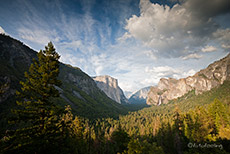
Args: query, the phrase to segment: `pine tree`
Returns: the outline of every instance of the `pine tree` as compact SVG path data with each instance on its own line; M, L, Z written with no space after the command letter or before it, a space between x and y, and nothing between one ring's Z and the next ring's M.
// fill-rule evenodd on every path
M129 143L128 144L128 148L127 152L126 150L121 154L164 154L164 153L163 149L154 142L152 143L150 143L146 140L142 141L138 138L136 139L131 139Z
M33 62L29 68L29 72L25 72L25 81L20 83L22 87L20 92L16 92L18 99L16 102L19 108L19 109L11 111L16 115L15 119L10 122L17 124L18 128L12 134L9 139L10 143L11 143L8 148L18 153L41 153L45 151L47 152L53 150L52 147L55 147L55 142L54 142L58 128L56 123L58 120L57 112L57 108L55 104L52 99L59 96L59 93L55 86L60 86L61 82L57 79L59 72L59 55L56 51L51 41L45 48L45 50L41 50L37 55L38 56L38 60L33 59Z
M230 133L229 124L230 126L230 121L227 113L227 109L224 104L217 99L215 99L213 103L210 105L209 110L210 116L212 120L211 123L210 123L213 129L212 134L218 137L229 138L230 135L226 135L229 131Z
M125 150L127 150L128 142L129 144L130 139L129 135L122 129L120 123L118 127L113 133L112 132L111 139L112 143L114 144L116 153L120 152L118 153L120 153L124 151Z
M178 107L177 106L175 110L174 121L174 134L175 132L174 138L174 142L175 148L178 154L181 154L182 153L183 139L183 135L182 137L183 133L182 134L183 126L183 118Z
M82 125L80 119L76 116L74 120L73 115L71 111L70 105L67 105L65 109L63 114L61 115L59 120L58 125L59 130L57 135L58 148L60 153L85 153L85 148L86 150L85 144L83 141L83 130Z

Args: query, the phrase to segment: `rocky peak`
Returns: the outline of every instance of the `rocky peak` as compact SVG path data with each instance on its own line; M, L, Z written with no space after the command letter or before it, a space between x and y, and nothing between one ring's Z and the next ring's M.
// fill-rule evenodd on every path
M117 102L121 104L121 103L123 104L124 103L128 103L128 101L124 94L122 90L118 85L118 80L110 76L106 75L105 76L101 76L93 77L93 78L97 85L101 90L105 92L106 95Z
M62 87L55 87L60 93L61 97L56 100L57 104L67 104L71 105L72 110L74 114L88 118L99 118L107 116L111 117L116 116L121 113L126 113L126 111L123 107L106 96L106 94L98 88L94 80L89 76L78 68L66 64L60 63L60 68L59 79L62 83ZM1 116L4 117L7 115L15 101L15 92L21 88L19 81L25 81L24 72L28 70L33 58L37 58L36 57L37 52L31 49L25 45L23 43L8 36L0 34L0 98L0 104L2 108ZM7 104L11 102L10 106Z
M147 100L148 93L150 89L150 87L146 87L144 88L143 88L134 93L129 99L129 102L132 104L139 104L146 103L146 98Z
M110 76L106 75L102 76L93 77L94 80L98 82L102 82L106 84L111 87L116 88L118 88L118 83L117 79L114 78Z
M157 86L151 88L148 94L147 103L147 104L151 105L152 104L156 105L159 104L159 100L161 100L161 103L166 104L168 103L168 101L182 96L188 92L195 89L195 93L198 94L211 89L221 84L226 80L230 80L230 54L227 55L227 56L211 64L206 68L201 70L194 75L186 78L179 79L179 80L171 78L165 79L167 78L161 78Z

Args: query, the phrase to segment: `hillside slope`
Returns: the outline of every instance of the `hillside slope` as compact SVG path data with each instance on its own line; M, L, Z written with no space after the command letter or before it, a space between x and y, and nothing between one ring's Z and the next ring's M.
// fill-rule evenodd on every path
M126 131L130 133L131 134L136 135L138 131L139 132L145 133L150 131L149 128L154 129L152 128L156 123L157 119L161 122L161 117L166 117L172 120L176 110L180 111L182 113L187 113L190 111L194 111L197 107L201 107L205 108L207 107L217 99L230 109L229 107L230 105L230 94L229 96L230 88L230 81L224 81L223 85L219 85L209 91L206 91L201 94L195 95L195 91L194 90L187 93L181 97L171 100L168 104L164 104L159 106L154 105L148 108L145 108L141 110L135 112L131 112L127 115L123 116L120 116L119 120L122 127L126 129Z
M105 93L99 89L93 79L86 74L78 68L67 65L60 63L60 71L59 78L62 82L62 86L57 88L61 94L61 98L56 100L60 106L70 104L72 108L74 113L81 116L89 118L113 117L126 112L124 107L107 97ZM0 97L0 109L2 113L3 109L5 113L10 112L10 107L14 107L15 97L15 91L20 89L19 81L24 79L24 72L28 70L33 58L36 58L36 52L25 45L19 41L7 36L0 34L0 83L4 91L4 92Z
M202 92L210 90L215 87L222 84L226 80L230 80L230 54L227 55L227 56L211 64L206 68L196 73L195 75L180 79L179 80L171 78L168 79L164 78L160 79L160 80L157 86L153 87L151 87L149 94L148 92L147 104L151 105L151 104L155 105L159 104L158 103L159 98L161 98L163 104L167 104L170 100L180 97L192 90L195 90L195 95L202 93Z

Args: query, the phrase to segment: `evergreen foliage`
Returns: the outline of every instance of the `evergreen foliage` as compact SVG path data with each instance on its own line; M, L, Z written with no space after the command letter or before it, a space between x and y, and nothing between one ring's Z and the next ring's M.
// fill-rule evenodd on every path
M203 106L196 105L189 110L183 111L183 106L172 103L164 106L156 106L144 109L137 112L131 112L127 115L118 117L120 119L114 119L110 118L91 121L77 117L74 118L70 106L67 106L64 112L55 116L56 120L54 128L48 127L44 131L46 135L52 130L56 130L54 138L49 138L53 135L47 136L46 141L52 141L52 144L46 144L50 147L42 147L50 153L58 153L95 154L119 154L150 154L154 153L165 154L163 153L172 154L194 154L230 154L230 139L229 134L230 130L229 126L230 122L229 102L224 98L224 104L219 99L215 99L211 102ZM19 143L29 143L26 145L22 145L27 151L15 151L18 153L29 153L34 152L41 153L42 151L38 151L37 147L31 145L38 142L45 143L41 138L30 138L29 142L24 142L25 138ZM10 135L6 136L2 140L6 140L11 142L5 142L8 148L16 142L12 139ZM225 94L226 87L230 83L226 82L218 88L221 88L213 91L221 91ZM206 98L207 93L197 96L186 97L186 101L195 99L193 97L201 98L202 96ZM28 132L24 131L22 134L30 134L32 129L28 129ZM9 149L5 149L6 152L13 152ZM215 92L209 91L214 95L215 95ZM179 101L184 101L181 97ZM29 127L20 127L23 128L31 128ZM24 122L23 126L26 126Z
M21 86L21 91L16 93L18 98L17 104L20 108L12 111L16 116L9 122L16 124L17 129L11 132L8 140L12 143L6 147L13 151L11 152L20 153L29 153L31 152L42 153L49 150L53 151L57 145L56 140L58 128L57 126L58 118L58 109L52 99L59 96L59 93L55 86L60 86L61 82L57 79L59 72L59 64L58 60L60 56L59 56L51 42L45 47L45 50L41 50L37 55L39 60L34 60L29 69L29 72L25 72L25 76L26 80L20 82Z
M154 106L130 113L126 115L122 115L117 119L110 118L93 120L85 119L73 115L69 105L65 106L65 110L60 109L56 104L61 101L63 106L68 103L64 102L59 97L59 93L57 89L61 84L57 77L59 73L59 56L50 42L46 48L38 53L38 59L34 61L29 70L25 75L25 81L21 83L21 91L17 92L18 99L17 102L18 108L12 111L15 116L10 120L14 125L13 130L9 131L7 130L0 142L0 153L38 153L52 153L95 154L114 154L118 153L129 154L161 154L165 153L170 154L230 154L230 97L229 93L230 89L230 81L226 81L221 85L211 90L195 96L195 91L191 91L178 99L172 100L166 105ZM95 98L89 97L86 93L75 87L75 91L79 93L87 101L93 104L86 104L83 100L74 98L65 94L77 107L78 113L84 108L82 116L92 112L94 108L98 108L97 112L91 114L95 116L99 111L103 111L99 117L112 114L105 114L103 106L98 103L105 104L111 100L104 97L102 93L95 92ZM107 112L111 112L114 108L119 109L117 104L112 103L106 105ZM0 90L0 94L4 94L5 90L8 85L1 84ZM67 83L65 89L71 89L71 83ZM79 70L76 73L82 74ZM118 114L117 109L114 114Z
M157 145L154 141L154 143L149 143L147 140L141 141L137 138L138 139L132 139L128 144L128 150L123 152L122 154L164 154L164 152L162 148L158 146Z
M122 129L120 125L119 125L118 129L112 133L111 138L113 145L114 143L116 153L118 152L120 153L124 151L125 150L127 150L127 148L130 138L128 134Z
M59 71L60 71L58 78L62 83L61 87L59 87L61 97L55 97L53 101L63 109L67 105L71 105L72 111L74 115L76 115L91 119L94 119L108 117L112 117L117 118L121 114L127 114L129 109L117 103L106 96L96 85L91 77L86 74L79 68L64 64L60 63ZM10 110L18 107L16 103L15 104L16 100L14 92L16 90L20 91L21 87L18 81L25 81L24 72L29 70L29 68L34 59L38 60L37 56L37 52L31 49L18 40L11 37L0 34L0 85L5 85L6 81L3 80L6 76L9 81L6 93L4 94L6 99L2 99L2 93L0 96L0 138L5 131L5 130L12 128L8 125L8 118L12 116L11 111ZM74 93L79 93L80 98ZM71 75L74 78L70 78ZM5 89L3 86L3 90Z

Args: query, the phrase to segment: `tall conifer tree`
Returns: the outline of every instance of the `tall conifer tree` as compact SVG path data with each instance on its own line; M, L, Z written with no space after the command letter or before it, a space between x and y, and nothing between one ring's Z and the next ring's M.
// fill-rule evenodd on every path
M60 86L61 82L57 79L59 72L59 55L56 51L51 41L45 48L45 50L41 50L37 55L39 60L34 60L30 67L28 72L25 72L25 78L26 78L24 82L20 81L21 87L21 91L16 93L18 97L18 101L16 102L19 107L19 109L12 111L16 116L15 120L11 121L14 123L19 124L19 127L9 139L14 142L10 146L10 148L17 151L17 153L28 153L32 152L39 153L51 151L53 151L52 147L55 147L55 142L56 135L58 128L57 129L58 124L57 123L58 119L56 106L52 99L59 96L59 93L55 86Z

